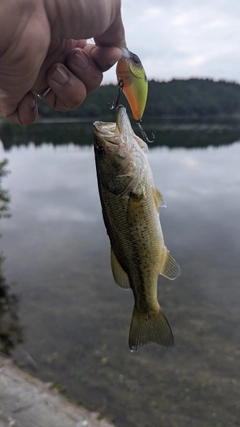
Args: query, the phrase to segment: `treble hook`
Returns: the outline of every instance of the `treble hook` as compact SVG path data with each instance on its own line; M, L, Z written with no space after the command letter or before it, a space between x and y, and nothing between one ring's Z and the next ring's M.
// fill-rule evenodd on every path
M116 109L119 103L119 101L121 94L123 90L124 84L124 82L121 78L118 83L118 94L115 100L112 101L112 105L111 105L109 100L107 104L109 110L111 110Z
M152 140L149 140L149 139L146 133L142 127L141 122L142 124L142 119L138 119L140 120L136 121L136 123L138 126L141 132L142 136L145 141L145 142L149 143L153 143L155 140L155 136L152 132Z
M124 87L124 83L123 79L119 79L118 86L118 92L117 96L112 102L112 104L111 105L109 100L107 104L109 110L113 110L117 108L118 106L120 97ZM149 139L146 133L143 129L141 123L142 123L142 119L140 119L136 121L136 123L138 126L141 132L143 138L146 143L153 143L155 139L155 136L152 132L152 140Z

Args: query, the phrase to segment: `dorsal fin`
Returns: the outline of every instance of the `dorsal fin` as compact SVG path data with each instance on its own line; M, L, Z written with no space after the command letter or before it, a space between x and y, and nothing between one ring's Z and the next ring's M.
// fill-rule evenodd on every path
M153 194L154 200L155 205L157 210L159 209L159 205L161 207L165 207L167 206L162 195L157 188L154 188Z

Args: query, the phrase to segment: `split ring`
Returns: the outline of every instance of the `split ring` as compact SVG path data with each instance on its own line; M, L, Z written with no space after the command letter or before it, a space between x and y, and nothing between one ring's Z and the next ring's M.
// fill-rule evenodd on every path
M38 98L42 99L48 95L48 94L51 90L51 88L49 87L41 94L36 95L38 96Z

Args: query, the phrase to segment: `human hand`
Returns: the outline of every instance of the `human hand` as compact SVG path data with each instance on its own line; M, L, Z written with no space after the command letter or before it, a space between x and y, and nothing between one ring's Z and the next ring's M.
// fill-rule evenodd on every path
M31 123L36 119L38 112L34 94L43 94L49 86L51 91L43 98L45 102L58 111L67 111L76 107L83 102L87 94L93 91L100 85L102 78L102 72L107 70L123 55L119 47L125 46L124 30L121 19L120 8L120 0L93 0L89 1L77 0L16 0L2 0L0 7L0 110L6 118L16 123L24 125ZM87 44L85 39L94 38L95 44Z

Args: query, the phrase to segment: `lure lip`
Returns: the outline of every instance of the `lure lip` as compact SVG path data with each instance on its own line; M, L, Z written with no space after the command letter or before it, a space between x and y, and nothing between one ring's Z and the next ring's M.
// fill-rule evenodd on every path
M123 46L120 47L120 48L122 52L122 54L123 54L121 59L123 60L128 59L130 59L132 56L132 54L127 47Z

